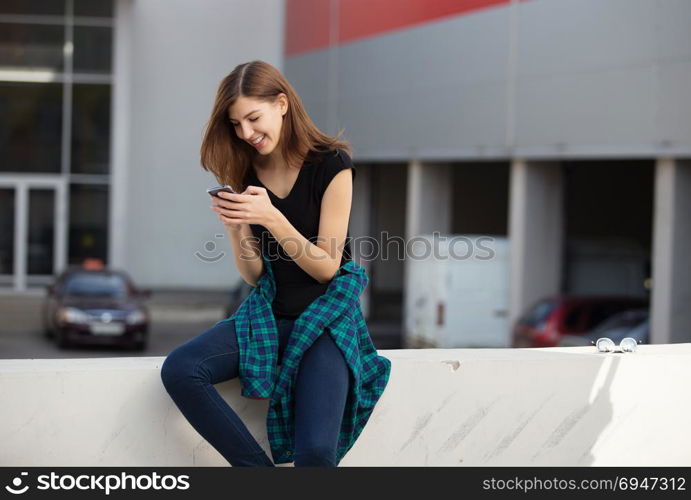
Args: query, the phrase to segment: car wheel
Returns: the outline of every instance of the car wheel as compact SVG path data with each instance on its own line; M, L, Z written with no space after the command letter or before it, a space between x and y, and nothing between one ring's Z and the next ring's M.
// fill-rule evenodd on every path
M57 335L57 346L62 349L67 348L69 345L69 341L68 341L66 332L63 330L58 330Z
M138 351L142 351L146 349L147 345L146 339L135 343L134 348L134 349Z
M141 339L143 340L133 341L128 344L128 348L131 350L136 351L143 351L147 346L147 339Z
M44 336L46 338L51 339L55 337L55 335L54 331L50 328L46 326L43 330Z

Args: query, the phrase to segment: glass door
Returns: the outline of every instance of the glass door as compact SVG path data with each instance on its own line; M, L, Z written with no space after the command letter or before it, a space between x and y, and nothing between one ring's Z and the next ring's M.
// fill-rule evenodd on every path
M15 257L14 248L15 220L15 205L16 191L14 187L4 186L0 185L0 287L5 288L14 286L14 277Z
M50 283L56 271L61 270L65 264L66 233L65 186L62 180L45 176L3 176L0 180L0 287L20 291Z

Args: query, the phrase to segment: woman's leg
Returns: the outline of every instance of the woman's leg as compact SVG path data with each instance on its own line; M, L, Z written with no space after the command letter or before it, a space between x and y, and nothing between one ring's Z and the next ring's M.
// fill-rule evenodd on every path
M184 416L203 438L207 440L232 466L273 466L273 463L256 441L236 413L219 394L213 385L239 376L239 352L233 320L219 323L173 350L166 358L161 370L161 378L167 391Z
M334 467L338 465L336 455L339 434L349 388L349 372L345 359L329 333L325 331L303 355L298 372L295 389L295 448L294 463L295 467L306 466L319 466Z

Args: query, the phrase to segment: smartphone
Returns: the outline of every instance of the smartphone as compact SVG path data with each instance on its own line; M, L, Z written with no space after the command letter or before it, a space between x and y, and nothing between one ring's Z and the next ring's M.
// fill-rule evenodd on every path
M207 189L207 193L213 196L218 196L218 193L222 191L228 192L232 193L237 194L235 190L230 186L229 185L225 185L223 186L218 186L212 187Z

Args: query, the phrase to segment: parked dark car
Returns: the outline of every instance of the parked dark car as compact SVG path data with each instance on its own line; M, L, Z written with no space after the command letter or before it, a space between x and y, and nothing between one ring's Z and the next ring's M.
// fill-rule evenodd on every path
M623 338L630 337L638 341L638 343L649 343L649 310L646 308L628 310L618 313L601 323L589 333L578 335L564 335L560 340L560 346L567 346L593 345L600 338L606 337L612 340L615 344L619 344Z
M238 283L230 292L229 297L229 301L226 306L225 311L225 318L227 318L234 314L242 303L252 291L254 287L248 284L241 278Z
M512 347L552 347L560 345L561 338L565 335L588 335L595 327L615 314L624 310L646 308L649 302L647 298L641 298L626 296L557 296L546 298L537 302L515 323L512 332Z
M43 322L45 335L50 338L56 338L59 347L64 348L74 344L118 345L141 350L145 348L148 340L149 326L149 314L144 302L152 293L148 290L138 289L125 272L105 269L93 270L80 268L70 268L58 275L54 283L48 286L43 309Z

